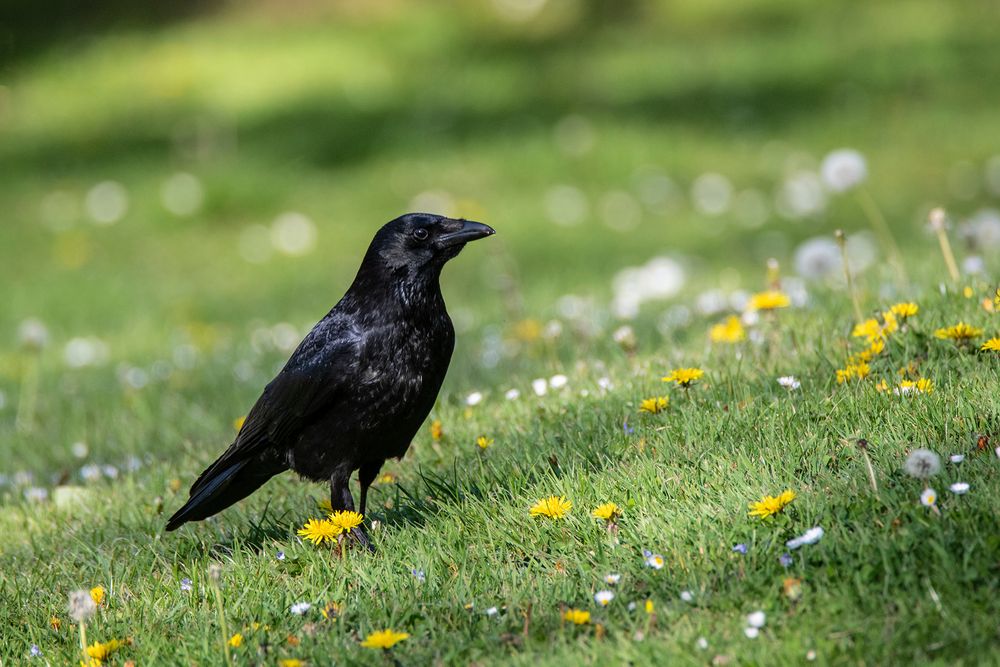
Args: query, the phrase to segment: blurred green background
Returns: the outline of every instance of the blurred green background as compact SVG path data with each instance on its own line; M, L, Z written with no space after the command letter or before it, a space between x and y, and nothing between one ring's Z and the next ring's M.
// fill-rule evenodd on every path
M866 190L881 208L913 264L944 275L924 219L932 205L950 209L955 243L968 272L995 272L1000 170L1000 60L996 45L998 6L993 0L806 3L786 0L670 2L550 0L477 0L469 2L283 2L263 1L157 4L105 2L84 10L76 3L8 3L0 29L0 286L0 385L5 456L15 468L35 465L42 450L83 436L60 431L60 410L96 424L100 397L174 377L171 393L192 396L211 383L221 406L203 406L207 413L238 416L296 341L343 294L375 229L400 213L420 209L483 220L498 229L498 237L468 248L444 273L444 290L461 336L447 390L462 393L481 385L504 389L519 372L530 377L554 359L521 361L510 345L550 320L583 322L573 332L583 343L610 329L637 304L620 302L639 279L665 298L640 304L639 323L670 338L693 317L713 315L738 289L761 289L766 258L777 257L787 275L819 269L803 286L835 284L839 274L826 255L795 263L803 241L843 228L859 240L859 269L872 266L875 287L890 276L855 194L829 192L818 175L823 155L850 146L868 159ZM39 415L46 428L14 441L13 417L25 364L19 329L34 317L48 329ZM645 278L618 274L658 257L670 259ZM214 376L196 355L218 349L229 350ZM670 299L678 295L699 306L696 313ZM100 425L86 437L100 442ZM571 359L572 347L552 353ZM248 355L265 350L264 363Z

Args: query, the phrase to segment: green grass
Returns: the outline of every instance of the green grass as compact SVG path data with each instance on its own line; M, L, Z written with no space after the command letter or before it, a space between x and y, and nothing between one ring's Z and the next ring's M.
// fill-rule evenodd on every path
M220 563L225 626L247 638L233 653L236 664L270 664L292 656L314 663L381 664L388 660L357 645L368 632L387 626L413 635L391 653L401 664L706 664L719 654L739 664L799 664L812 649L819 664L989 663L995 651L1000 548L998 356L962 350L932 337L934 328L964 320L1000 334L1000 321L979 304L997 288L998 258L984 251L988 274L952 285L923 222L930 205L945 205L957 221L997 200L980 178L1000 134L998 77L990 2L852 2L822 7L783 0L756 0L734 8L730 3L552 3L528 25L499 21L488 3L449 8L430 2L356 10L305 4L292 14L264 4L146 29L120 29L60 42L4 67L0 96L0 286L0 475L0 662L21 665L35 643L52 664L76 664L77 635L65 612L69 592L102 584L109 600L87 629L90 641L132 637L113 664L222 664L222 630L206 570ZM427 190L447 192L454 211L496 226L498 237L471 246L444 271L444 292L460 330L452 369L434 414L446 431L439 443L423 428L404 460L386 466L398 479L373 491L375 557L352 547L344 557L300 542L295 533L327 490L284 476L212 521L164 534L164 519L183 502L189 482L233 437L233 425L288 355L272 338L277 322L304 333L342 294L373 231ZM852 302L836 284L808 283L809 301L757 326L759 341L732 347L706 345L709 318L693 307L702 289L763 289L765 259L776 257L790 276L794 248L803 238L868 229L854 195L836 197L814 218L789 222L772 213L760 229L739 223L739 207L716 219L699 214L686 194L699 175L712 170L770 199L793 163L813 169L826 150L853 145L868 157L868 184L903 247L913 283L897 287L883 256L857 282L866 315L906 298L922 310L873 365L873 379L837 386L834 372L854 350ZM647 304L636 321L639 353L629 357L612 341L611 280L620 269L665 254L679 258L689 279L674 301ZM240 255L245 231L290 210L308 214L319 232L312 253L251 264ZM623 234L603 223L602 202L610 191L639 196L638 178L651 167L671 176L682 194L674 207L640 206L637 228ZM914 447L969 455L934 478L941 515L918 504L922 485L900 469ZM119 180L129 192L129 212L112 227L89 223L81 202L95 182ZM160 203L160 185L177 170L195 174L205 188L205 203L192 217L173 216ZM581 225L561 228L547 221L546 195L561 183L577 187L590 205ZM102 338L111 353L104 365L70 369L62 358L67 341L79 336ZM911 362L936 385L932 394L901 397L874 388ZM750 520L746 504L789 487L799 498L772 522ZM559 148L560 122L584 118L594 145L580 156ZM563 522L531 519L527 508L549 494L565 494L575 507ZM18 344L17 326L31 316L46 323L52 340L39 356ZM669 368L705 367L708 378L686 394L659 382ZM783 568L784 542L817 524L827 533ZM36 363L40 388L31 429L14 424ZM588 515L607 500L625 508L616 539ZM524 319L563 323L557 339L516 340ZM558 373L569 376L568 388L535 398L529 382ZM673 398L666 415L641 416L638 401L665 392ZM594 624L576 629L561 622L564 605L592 611ZM623 574L608 608L592 602L609 571ZM745 614L766 610L768 623L756 641L743 636ZM558 306L567 293L589 300L590 309L574 320ZM83 480L81 465L117 465L118 479ZM71 204L59 226L44 211L54 192ZM857 439L868 439L879 492L872 490ZM786 577L802 579L802 598L792 601L782 591ZM644 566L644 548L665 556L662 571ZM774 380L791 373L803 382L791 395ZM343 606L335 623L317 610L329 601ZM30 485L50 491L44 503L24 499ZM971 483L965 497L946 491L955 480ZM139 389L123 380L139 369L148 381ZM288 612L300 600L314 605L303 618ZM473 443L483 433L496 440L484 454ZM484 391L484 403L467 409L465 395ZM980 434L993 438L986 454L974 452ZM89 446L83 460L71 453L76 441ZM952 234L960 259L971 251Z

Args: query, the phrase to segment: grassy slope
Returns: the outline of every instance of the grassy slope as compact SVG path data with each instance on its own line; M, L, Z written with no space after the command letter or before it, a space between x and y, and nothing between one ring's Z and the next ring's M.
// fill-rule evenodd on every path
M552 663L675 654L697 662L721 652L747 662L797 661L812 647L826 660L878 663L906 658L977 661L996 643L997 460L973 456L936 486L965 478L974 490L963 499L944 498L940 519L917 505L918 485L897 472L910 443L946 452L968 450L978 431L998 435L997 360L981 360L909 333L883 374L918 356L939 390L911 401L832 384L851 316L843 295L819 293L809 310L781 315L776 350L704 350L701 320L665 339L655 332L652 309L639 322L642 350L633 366L603 336L530 347L492 370L474 364L483 336L525 313L546 320L565 291L606 296L613 271L659 252L686 252L696 270L692 287L738 281L753 289L764 257L787 259L790 242L835 228L863 229L854 201L837 201L818 223L768 222L767 233L700 217L685 204L666 217L645 211L640 229L626 236L604 228L596 212L570 232L542 221L544 194L554 183L574 183L596 204L609 189L630 189L637 167L658 164L684 187L708 168L769 193L780 179L786 154L855 144L871 158L871 185L906 246L920 286L937 278L918 233L915 212L932 202L969 212L989 199L951 200L947 184L956 160L979 165L996 150L998 92L981 82L997 78L987 3L853 3L825 10L763 0L735 11L724 2L655 12L639 21L593 27L552 22L533 32L498 26L481 15L415 10L402 14L286 18L229 16L75 45L19 66L8 79L12 101L2 112L0 282L7 287L0 330L10 332L29 314L45 319L58 346L74 335L101 335L111 344L112 365L68 372L53 352L44 356L38 429L16 434L11 404L0 415L1 472L33 470L42 483L78 468L68 444L86 439L91 461L120 463L128 453L152 459L135 475L87 486L87 499L71 511L23 503L19 492L3 489L0 656L18 662L34 641L58 664L72 656L74 636L46 628L72 588L103 583L112 593L91 637L134 636L138 662L218 662L218 629L204 580L207 563L221 560L230 628L268 623L269 656L381 661L355 647L356 635L388 623L415 635L398 654L405 663L502 659ZM439 409L448 437L436 445L423 432L405 462L391 465L401 484L378 490L381 557L352 554L345 564L292 536L323 491L283 479L213 523L163 537L160 502L168 511L183 500L170 481L187 481L214 455L283 355L248 343L261 323L314 321L342 290L374 225L406 207L414 193L443 186L459 200L459 212L482 217L502 230L491 251L473 247L445 275L449 302L478 323L464 335ZM41 197L56 188L78 197L103 177L121 180L132 194L130 214L112 229L80 223L57 235L37 221ZM316 252L251 267L237 253L240 231L290 208L311 214L321 229ZM710 369L710 381L660 419L637 419L637 400L656 391L665 368L695 363ZM609 630L605 641L559 625L560 603L593 607L590 597L610 570L623 572L618 600L595 614ZM203 212L185 221L167 215L157 201L160 182L177 168L197 173L209 192ZM139 391L123 390L114 370L119 362L149 369L189 341L200 349L199 362ZM803 578L806 593L796 606L781 597L780 542L817 522L829 531L822 543L797 555L790 574ZM973 302L916 288L922 333L964 317L990 324ZM239 147L194 160L172 143L177 131L206 120L221 135L236 131ZM570 112L587 116L598 138L591 153L576 159L555 150L551 127ZM762 528L745 518L746 502L789 486L801 493L788 518ZM287 608L298 600L341 602L345 615L310 638ZM572 392L507 404L502 390L568 368ZM567 522L551 525L528 520L526 506L548 493L566 493L577 506ZM617 547L585 516L605 499L628 506ZM14 404L24 357L9 336L0 349L0 389ZM882 488L873 499L851 440L869 438ZM759 607L770 612L765 636L753 643L742 637L742 615ZM787 372L805 380L794 404L772 381ZM649 598L657 604L656 622L625 610L625 602ZM485 404L466 416L460 397L475 387L488 391ZM641 549L663 552L668 566L656 574L642 566ZM471 442L482 432L496 437L496 446L480 459ZM517 276L517 310L498 275ZM864 280L867 307L876 307L877 279ZM600 397L594 381L606 374L616 386ZM247 631L246 656L266 637ZM249 378L232 379L239 361L250 362ZM521 613L530 602L533 617L525 639ZM479 613L492 605L507 605L496 619ZM729 551L736 541L751 545L747 557ZM692 648L702 634L710 640L708 654ZM682 589L695 591L693 606L677 600ZM408 573L415 566L428 574L421 586ZM196 582L191 594L178 590L185 575ZM626 416L637 429L630 438L620 428ZM66 247L83 265L66 266Z

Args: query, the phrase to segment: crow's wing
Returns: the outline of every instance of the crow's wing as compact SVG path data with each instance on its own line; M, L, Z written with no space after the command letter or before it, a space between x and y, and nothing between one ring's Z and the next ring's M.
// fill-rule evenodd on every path
M268 448L283 449L292 445L302 430L318 416L328 411L349 388L358 355L358 337L334 337L316 328L300 345L283 369L268 385L248 414L234 442L191 486L191 495L195 494L219 472L238 462L252 458Z

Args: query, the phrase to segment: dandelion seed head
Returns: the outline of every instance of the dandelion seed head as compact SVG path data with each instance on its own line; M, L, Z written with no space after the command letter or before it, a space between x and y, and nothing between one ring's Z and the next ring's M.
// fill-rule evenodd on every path
M89 590L82 589L71 592L69 596L69 616L79 623L87 620L94 615L97 610L97 605L91 595Z
M911 476L920 479L927 479L937 474L941 468L941 464L940 457L931 450L920 448L912 451L906 460L904 467L905 472Z

